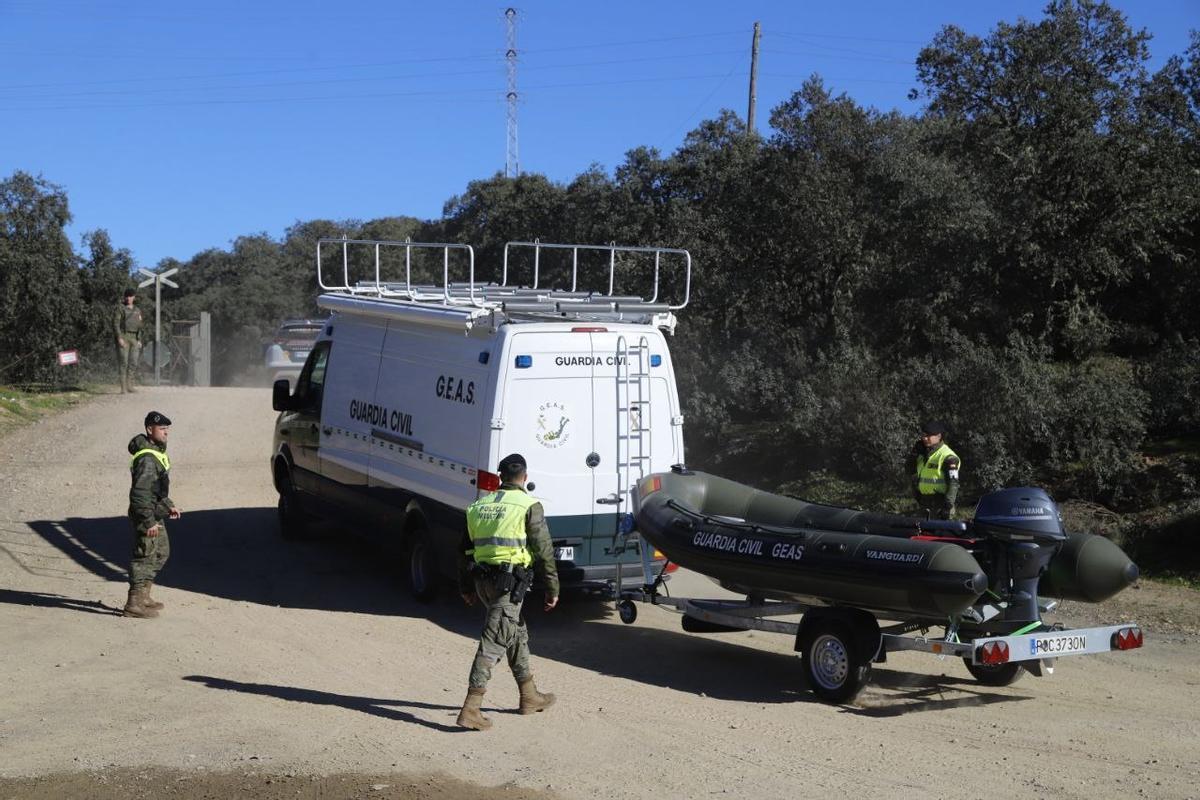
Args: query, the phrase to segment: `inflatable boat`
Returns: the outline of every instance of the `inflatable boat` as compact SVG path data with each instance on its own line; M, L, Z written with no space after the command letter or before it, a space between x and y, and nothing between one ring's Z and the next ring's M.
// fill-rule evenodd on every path
M1063 531L1057 506L1045 491L1037 488L1002 489L981 498L972 521L942 521L840 508L769 493L722 478L676 466L670 472L653 474L638 482L634 525L638 533L674 563L709 576L728 589L757 598L857 607L891 619L961 620L965 624L984 624L993 632L1016 631L1040 620L1039 596L1097 602L1116 594L1137 579L1138 569L1119 547L1101 536Z

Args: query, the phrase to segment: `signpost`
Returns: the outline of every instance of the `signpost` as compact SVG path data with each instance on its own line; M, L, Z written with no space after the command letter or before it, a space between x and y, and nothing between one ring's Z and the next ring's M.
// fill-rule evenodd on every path
M161 317L161 288L163 284L178 289L178 284L167 278L179 271L177 267L158 273L139 267L139 272L149 277L137 285L140 289L153 283L155 287L155 329L154 352L154 365L155 385L160 384L160 362L159 358Z

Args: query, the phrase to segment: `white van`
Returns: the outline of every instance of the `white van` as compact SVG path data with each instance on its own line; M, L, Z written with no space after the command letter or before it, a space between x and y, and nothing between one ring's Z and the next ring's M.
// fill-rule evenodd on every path
M298 535L311 515L337 518L396 547L406 560L414 596L432 598L438 578L454 576L467 505L498 486L497 463L510 452L522 453L528 464L528 489L544 505L564 588L607 590L620 562L641 563L636 548L624 553L621 525L632 525L630 490L642 476L683 462L682 416L666 334L674 331L675 312L687 305L692 260L686 250L511 242L505 249L502 282L478 285L474 279L474 251L467 245L337 240L318 243L319 307L331 313L290 395L286 380L275 383L273 401L278 416L271 463L283 534ZM429 247L441 251L444 281L439 287L411 283L411 257ZM579 290L579 257L598 254L607 254L607 292ZM571 251L570 288L539 288L544 256ZM654 287L650 300L614 293L619 261L624 271L645 264L644 285ZM509 253L528 255L532 254L533 276L526 287L509 285ZM403 248L405 281L383 281L381 255L391 248ZM350 262L362 250L374 255L375 279L350 282ZM326 282L320 253L332 245L341 249L341 281ZM658 300L660 279L665 268L673 267L682 296L675 304ZM467 282L450 282L450 261L469 269Z

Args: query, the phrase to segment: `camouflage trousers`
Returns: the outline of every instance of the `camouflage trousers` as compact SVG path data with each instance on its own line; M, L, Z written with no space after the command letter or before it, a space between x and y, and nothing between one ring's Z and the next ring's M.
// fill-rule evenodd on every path
M530 677L528 631L521 613L522 603L512 603L509 593L498 593L491 579L479 577L475 581L476 592L485 609L485 621L479 645L469 674L469 686L473 688L484 688L490 679L494 666L506 657L510 668L515 678L520 681Z
M170 543L165 523L161 519L158 523L158 536L151 537L134 530L132 555L129 576L130 585L134 587L153 581L170 556Z
M141 345L136 339L126 338L126 345L117 345L118 373L122 391L127 391L135 385L139 359L141 352Z

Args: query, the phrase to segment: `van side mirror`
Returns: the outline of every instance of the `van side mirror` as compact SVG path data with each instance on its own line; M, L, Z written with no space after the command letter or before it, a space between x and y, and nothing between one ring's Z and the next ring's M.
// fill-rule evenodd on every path
M290 385L288 379L280 379L275 381L273 385L272 402L273 409L276 411L284 411L291 410L291 402Z

